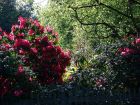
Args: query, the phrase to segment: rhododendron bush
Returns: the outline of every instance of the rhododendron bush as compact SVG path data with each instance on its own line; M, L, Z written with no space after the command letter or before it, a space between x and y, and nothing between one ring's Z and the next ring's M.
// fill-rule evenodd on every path
M140 58L140 38L134 37L133 40L128 42L128 45L123 46L117 49L119 50L116 52L116 56L120 56L122 59L122 61L126 63L128 68L126 69L133 74L130 74L133 75L134 74L135 76L135 71L139 70Z
M5 90L5 88L2 84L6 84L6 87L8 84L8 87L12 87L15 80L15 78L20 77L21 73L24 78L24 80L19 82L24 82L26 78L27 79L28 83L32 83L33 79L34 80L42 85L46 85L54 83L62 83L63 81L62 76L64 73L66 68L70 63L70 52L68 51L63 51L63 50L58 44L58 33L54 31L51 27L47 26L45 27L41 25L40 24L37 20L29 19L21 17L18 18L19 24L12 25L11 31L10 33L4 32L3 32L1 28L0 33L0 42L1 46L0 47L0 51L3 51L4 53L8 51L10 55L7 56L11 59L12 57L16 59L15 62L13 59L13 63L8 64L9 69L6 70L7 73L5 76L1 71L0 76L0 81L1 83L0 91L3 91L3 87ZM17 88L19 90L17 90L13 93L17 96L23 93L23 89ZM33 72L28 74L28 73L26 69L23 68L27 68ZM2 64L0 70L3 71ZM34 74L36 76L30 76L30 74ZM12 77L13 75L17 77L13 78ZM11 75L7 75L7 74L11 73ZM7 89L8 90L11 88Z
M35 86L33 83L33 80L29 79L34 75L31 75L27 72L25 72L23 67L20 63L20 62L15 55L13 49L9 47L7 49L7 44L5 43L6 44L1 44L0 49L1 50L0 53L0 96L12 96L10 95L14 96L18 96L29 95L29 94L33 88L33 84Z
M136 84L137 84L136 82L140 81L138 80L140 75L140 38L135 36L131 37L126 38L125 42L124 40L122 40L126 43L120 47L119 46L117 50L114 54L114 56L115 57L111 58L110 62L111 66L110 66L114 72L115 74L116 81L120 84L125 85L123 86L128 86L131 82L131 86L133 81L133 87L135 83Z

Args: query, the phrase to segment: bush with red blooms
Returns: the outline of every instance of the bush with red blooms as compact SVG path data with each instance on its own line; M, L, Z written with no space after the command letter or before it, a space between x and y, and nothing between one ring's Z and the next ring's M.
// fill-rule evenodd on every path
M140 76L140 38L138 37L128 37L127 41L126 41L125 45L123 45L117 49L117 51L114 56L110 61L111 66L110 66L115 73L116 73L115 76L116 80L119 84L123 84L127 85L130 84L130 80L133 79L134 79L136 83L137 82L136 78ZM129 40L130 39L132 40Z
M8 53L10 55L5 55L0 62L0 96L13 93L15 96L19 96L26 93L26 94L32 91L32 84L35 80L36 84L37 82L42 85L45 85L57 83L62 83L63 81L62 76L65 71L66 67L70 64L70 52L68 51L63 51L61 47L58 44L58 33L54 31L51 27L47 26L45 27L43 26L36 20L20 17L18 18L19 24L12 25L11 31L10 33L4 32L0 28L0 51L2 51L4 55ZM6 60L5 62L9 64L4 65L2 60ZM9 59L16 59L11 61ZM8 69L6 68L4 67L8 67ZM8 61L7 59L8 56Z
M11 35L12 36L14 36L14 48L21 57L25 66L29 66L31 70L36 73L38 81L42 84L59 83L63 82L62 81L62 76L65 71L66 66L69 65L70 61L70 53L69 51L65 52L61 49L61 47L57 45L58 39L58 33L54 31L51 27L48 26L44 27L36 20L23 18L24 17L19 17L19 22L20 24L12 26Z
M26 73L23 67L20 63L20 62L15 55L14 49L13 49L11 45L6 43L6 39L4 34L2 35L3 39L1 39L0 44L1 42L0 47L0 95L1 97L8 96L14 96L18 97L27 95L29 95L31 91L31 89L32 91L35 85L33 83L33 78L31 81L31 79L33 75L29 75L31 74L27 72Z

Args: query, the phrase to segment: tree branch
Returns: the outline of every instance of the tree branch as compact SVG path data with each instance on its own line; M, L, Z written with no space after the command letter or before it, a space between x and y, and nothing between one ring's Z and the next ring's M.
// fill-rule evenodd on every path
M84 5L77 7L74 8L77 9L86 8L90 8L95 7L100 5L92 4L90 5Z
M92 26L103 25L111 29L112 31L112 35L119 35L118 34L118 32L115 28L115 26L113 26L105 22L95 22L91 23L93 22L89 23L86 23L82 21L79 17L77 12L77 8L75 8L71 7L71 8L75 13L75 17L78 22L82 25L88 25L86 26L91 25ZM108 38L109 36L105 37L103 38ZM113 37L114 37L115 36L113 36Z
M130 18L132 17L128 15L123 13L123 12L120 11L110 6L103 3L98 4L101 5L105 7L114 11L120 14L121 15L122 15L128 18Z
M128 18L130 18L132 17L128 15L110 6L105 4L98 1L97 2L96 0L97 4L85 5L77 7L72 7L75 9L88 8L97 7L95 6L100 6L100 5L112 10L120 14L121 15L122 15ZM135 2L136 2L136 1L135 0Z

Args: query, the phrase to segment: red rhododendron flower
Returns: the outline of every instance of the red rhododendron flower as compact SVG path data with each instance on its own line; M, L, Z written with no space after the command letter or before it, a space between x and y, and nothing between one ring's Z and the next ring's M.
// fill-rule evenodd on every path
M70 52L61 52L60 57L60 58L65 59L70 59Z
M121 55L124 56L128 56L130 54L127 52L121 52Z
M7 50L11 48L11 45L7 43L3 43L2 45L5 49L6 50Z
M129 48L125 48L124 51L128 52L130 54L135 53L135 50Z
M58 33L57 32L53 32L52 35L56 37L58 37Z
M135 40L136 44L140 44L140 38L138 38Z
M61 74L62 70L62 69L59 63L53 68L56 72L60 72Z
M2 36L0 34L0 40L2 40Z
M52 33L53 31L53 30L50 26L46 26L45 31L45 32Z
M26 19L20 16L18 19L18 20L20 23L19 28L22 29L24 28L26 23Z
M52 57L53 56L48 55L45 53L44 52L41 58L42 62L44 62L51 61Z
M12 25L11 31L14 32L20 27L17 25Z
M11 33L8 35L8 39L11 41L14 41L15 36Z
M35 26L40 27L40 24L38 20L34 20L33 23L34 21Z
M40 45L41 38L39 36L37 39L36 37L34 41L36 46Z
M14 45L14 47L18 48L22 48L26 49L30 48L30 42L28 40L24 39L16 39Z
M18 73L23 73L24 71L24 69L22 65L19 65L18 68Z
M8 33L4 31L3 34L3 36L7 37L8 35Z
M58 54L60 54L62 52L62 48L59 46L54 47L56 48Z
M19 50L19 55L25 55L25 51L22 49Z
M22 39L22 41L21 45L27 48L31 47L30 46L30 42L28 40L24 39Z
M42 47L42 53L46 55L47 51L46 47Z
M16 36L20 37L24 37L25 36L24 33L20 33Z
M20 90L15 90L14 92L14 96L17 96L18 97L22 95L23 94L23 90L22 90L18 89Z
M31 53L35 54L39 53L38 52L37 48L31 48Z
M124 51L124 48L119 48L118 51L120 52Z
M11 45L9 44L4 44L4 45L6 48L7 49L11 48Z
M29 81L33 81L33 78L31 77L29 77Z
M43 34L44 32L44 27L42 26L39 27L40 34Z
M65 55L64 60L65 58L64 62L65 60L65 65L66 65L70 64L70 52L66 52Z
M35 34L35 31L31 29L28 31L29 36L30 35L31 36Z
M23 39L16 39L14 45L15 48L19 48L21 46L22 40Z
M48 37L46 36L42 38L41 42L45 47L48 43Z
M50 40L48 43L48 46L52 46L53 44L52 40L51 42Z
M24 57L23 56L22 61L26 66L30 66L30 62L29 58L26 58Z
M131 54L135 54L137 52L133 49L127 48L119 48L119 52L120 52L122 56L127 56Z
M50 52L54 50L54 47L52 46L47 46L46 49L49 53Z

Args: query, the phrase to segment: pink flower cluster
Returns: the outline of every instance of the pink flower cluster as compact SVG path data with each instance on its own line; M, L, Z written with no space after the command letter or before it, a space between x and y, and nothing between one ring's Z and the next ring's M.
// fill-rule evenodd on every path
M68 66L70 63L70 52L68 51L64 51L58 44L58 33L54 31L51 27L47 26L45 27L40 24L39 21L31 19L32 18L29 19L21 17L18 18L19 24L12 25L11 31L10 33L2 32L2 28L0 31L0 45L1 43L0 50L3 51L4 51L12 49L20 59L22 61L22 65L20 64L19 63L18 69L16 75L25 74L23 67L28 67L35 73L37 78L36 81L41 82L39 83L43 84L62 83L63 81L62 76L65 71L67 65ZM14 92L15 96L20 96L22 93L23 95L23 90L22 90L19 89ZM7 88L2 88L4 89L0 89L0 91L6 91L9 89ZM28 80L32 80L31 76ZM2 84L5 80L2 82L1 82ZM2 47L3 45L4 47L4 48ZM1 77L0 80L1 81Z
M140 61L140 58L138 56L133 58L134 55L140 55L140 38L134 38L134 41L129 42L129 47L124 47L118 48L118 50L116 54L118 55L119 54L123 57L129 59L129 61L136 62Z

